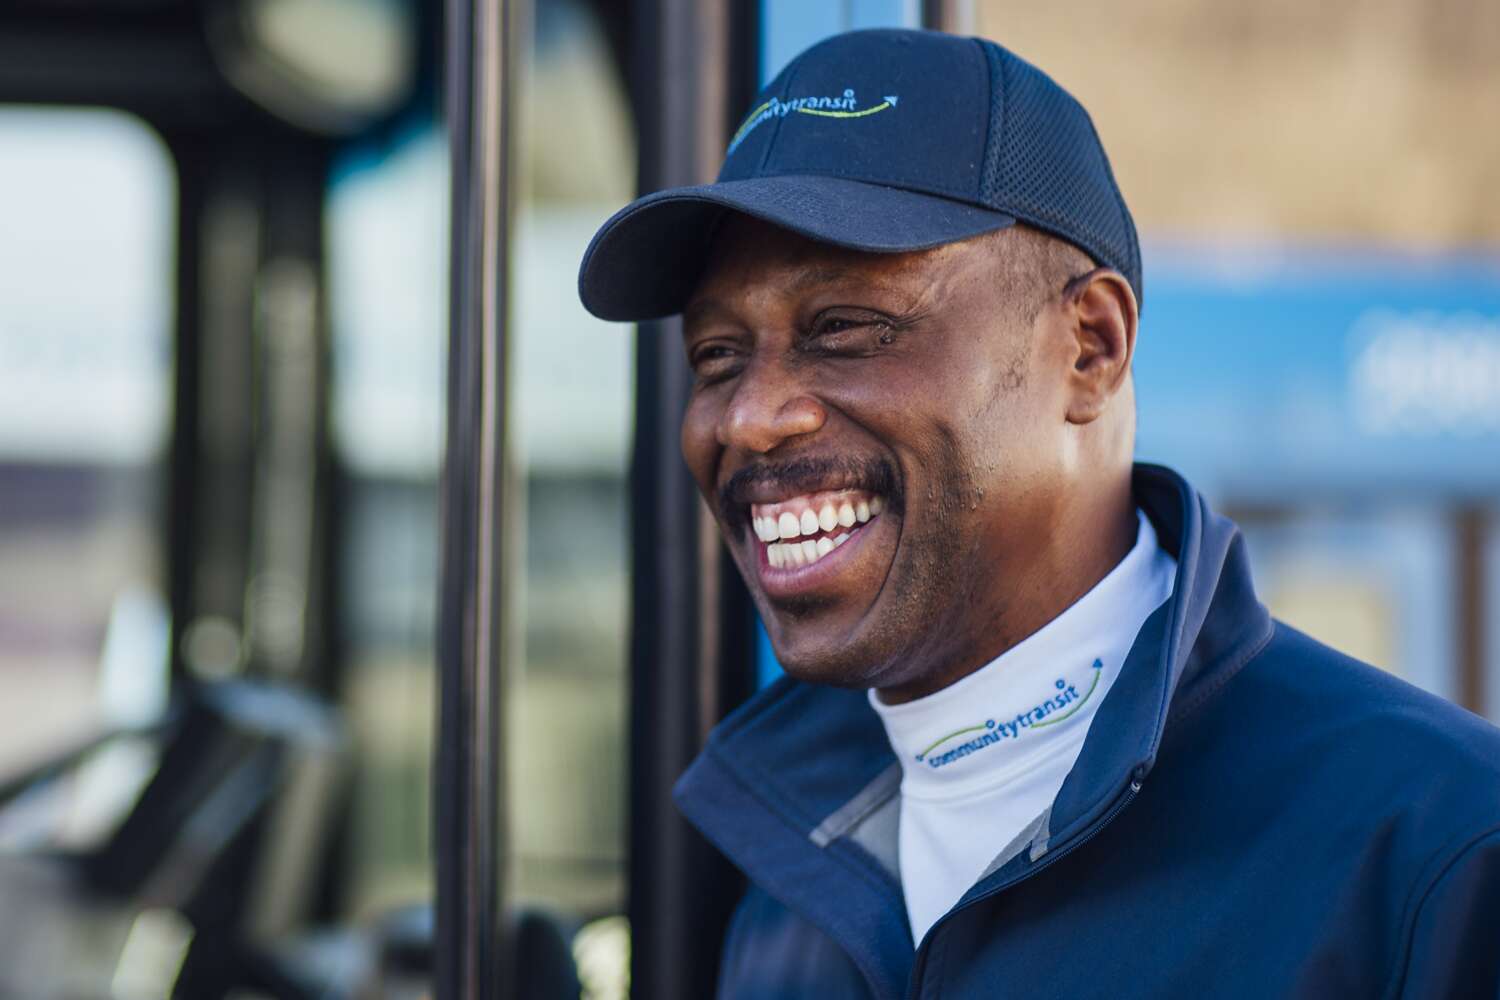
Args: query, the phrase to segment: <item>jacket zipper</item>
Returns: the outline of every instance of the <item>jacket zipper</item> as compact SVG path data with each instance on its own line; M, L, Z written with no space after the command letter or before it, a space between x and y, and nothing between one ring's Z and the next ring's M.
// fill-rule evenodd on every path
M1139 793L1144 776L1143 769L1137 768L1129 785L1104 814L1084 831L1066 844L1049 851L1026 871L981 893L941 917L927 933L916 956L906 995L907 1000L918 1000L924 975L929 944L935 939L936 932L947 922L958 914L1033 876L1089 841L1114 819Z

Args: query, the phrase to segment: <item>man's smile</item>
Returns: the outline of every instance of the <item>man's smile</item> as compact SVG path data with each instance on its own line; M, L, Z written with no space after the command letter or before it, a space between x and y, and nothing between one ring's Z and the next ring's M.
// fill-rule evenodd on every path
M860 565L857 551L863 549L866 535L886 508L886 500L880 494L863 490L842 490L799 495L775 502L751 504L748 511L750 537L745 540L754 548L758 581L770 598L801 596L845 582L846 572ZM857 586L857 578L846 581Z
M763 556L771 568L792 568L813 564L847 541L884 508L884 500L879 495L857 490L794 497L778 503L751 505L750 512L753 533L764 546Z
M886 574L896 541L896 523L887 498L871 490L846 489L795 495L771 502L750 504L746 510L745 527L739 539L752 550L746 562L754 566L755 581L770 600L825 596L862 590L877 591Z
M780 462L762 462L739 469L720 490L721 521L728 541L743 549L739 557L748 582L773 603L811 598L819 601L865 594L871 600L878 593L894 557L903 507L896 471L888 460L804 456Z

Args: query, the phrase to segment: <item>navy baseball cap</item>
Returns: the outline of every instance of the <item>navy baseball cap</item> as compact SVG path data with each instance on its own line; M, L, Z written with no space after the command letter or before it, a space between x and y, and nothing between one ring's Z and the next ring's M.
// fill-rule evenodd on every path
M846 33L820 42L798 56L761 92L734 134L715 183L662 190L633 201L603 224L585 253L579 275L580 298L590 312L606 320L641 320L681 313L701 277L714 232L728 212L743 213L818 241L863 251L898 252L926 249L1004 228L1019 221L1061 238L1124 275L1142 300L1141 260L1135 228L1089 115L1076 100L1042 72L994 42L928 31L880 29Z

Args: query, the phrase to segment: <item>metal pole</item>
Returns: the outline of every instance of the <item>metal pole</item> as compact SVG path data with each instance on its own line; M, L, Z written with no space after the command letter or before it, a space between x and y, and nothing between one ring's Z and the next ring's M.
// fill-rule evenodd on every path
M921 0L921 26L955 34L968 35L977 32L975 0Z
M709 728L752 689L751 606L679 454L679 428L691 381L683 356L679 321L672 319L641 324L638 334L636 420L631 478L633 568L632 575L630 850L629 902L633 996L669 998L712 996L724 928L742 887L733 869L677 814L670 795L672 785L700 748ZM749 5L728 0L646 0L634 7L633 97L636 103L642 192L713 178L728 135L731 104L738 115L751 97L754 40ZM737 68L745 79L730 79Z
M1457 577L1456 630L1459 675L1457 689L1459 703L1478 714L1487 716L1490 704L1486 681L1489 635L1486 626L1486 609L1489 603L1486 585L1485 555L1492 522L1483 506L1467 503L1455 512L1453 521Z
M507 48L512 0L447 0L447 123L451 146L451 232L447 439L442 485L441 591L437 648L439 693L435 766L435 986L440 1000L498 1000L503 994L503 831L502 681L505 674L502 601L505 491L505 314L511 61Z

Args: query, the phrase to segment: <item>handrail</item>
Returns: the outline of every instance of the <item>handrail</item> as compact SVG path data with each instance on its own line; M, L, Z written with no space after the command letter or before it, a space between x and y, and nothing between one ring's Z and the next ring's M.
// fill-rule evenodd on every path
M115 740L129 736L149 735L152 730L124 731L112 729L101 733L94 733L37 762L27 764L15 771L0 774L0 809L38 785L62 775L75 768L97 751Z
M447 438L441 490L442 519L439 623L437 748L434 759L436 995L441 1000L499 1000L508 992L503 981L503 752L501 715L504 661L505 459L507 248L511 143L510 103L517 0L447 0L447 122L451 147L451 231Z

